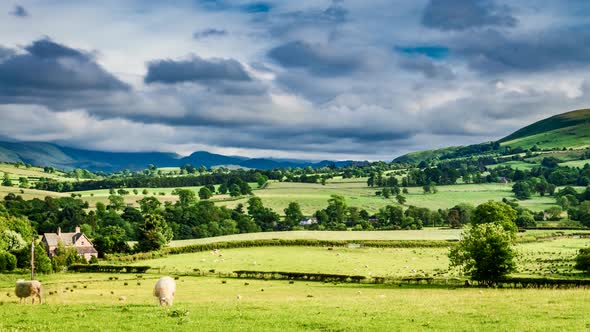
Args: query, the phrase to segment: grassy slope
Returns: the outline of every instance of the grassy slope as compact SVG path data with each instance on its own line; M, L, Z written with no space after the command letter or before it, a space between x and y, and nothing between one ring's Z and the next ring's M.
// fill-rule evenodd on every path
M527 126L500 140L499 142L509 145L523 144L525 142L531 142L532 137L537 139L543 137L538 135L546 135L555 139L559 139L565 136L572 136L576 133L581 133L585 134L589 131L588 126L590 119L590 109L583 109L560 114L544 119ZM570 139L565 141L576 144L580 144L580 142L572 142ZM587 137L585 135L581 137Z
M498 141L504 145L515 147L530 148L535 145L541 148L585 148L590 146L590 109L583 109L557 115L534 123L528 126L524 127ZM432 159L457 149L457 147L451 147L447 148L419 151L411 153L399 157L394 160L401 162L417 162Z

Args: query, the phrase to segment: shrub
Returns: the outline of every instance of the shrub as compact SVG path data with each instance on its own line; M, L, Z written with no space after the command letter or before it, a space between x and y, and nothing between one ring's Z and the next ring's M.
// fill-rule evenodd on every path
M590 248L586 248L584 249L580 249L578 256L576 258L576 263L575 268L579 270L586 271L584 272L590 273Z
M8 252L4 251L3 251L1 252L0 253L0 272L9 271L11 271L15 269L17 264L17 260L15 256Z

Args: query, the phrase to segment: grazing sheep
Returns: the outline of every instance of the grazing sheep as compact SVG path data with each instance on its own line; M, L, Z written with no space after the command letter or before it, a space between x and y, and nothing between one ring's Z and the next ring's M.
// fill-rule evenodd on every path
M124 302L128 299L124 296L120 296L122 297L119 297L119 300L120 302Z
M32 296L32 303L34 304L35 297L38 297L40 305L42 302L42 287L40 282L36 280L26 281L22 279L18 279L16 282L15 293L17 297L19 297L21 304L24 297L26 302L26 297Z
M159 279L156 284L154 290L154 296L158 298L160 305L165 305L172 306L176 290L176 283L173 278L167 276Z

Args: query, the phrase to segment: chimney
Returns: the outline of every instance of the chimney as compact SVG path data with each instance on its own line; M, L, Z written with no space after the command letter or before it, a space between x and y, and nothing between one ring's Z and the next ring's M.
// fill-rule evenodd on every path
M80 233L80 227L78 226L75 227L75 231L76 235L78 233Z
M61 237L61 227L58 227L57 232L58 237Z

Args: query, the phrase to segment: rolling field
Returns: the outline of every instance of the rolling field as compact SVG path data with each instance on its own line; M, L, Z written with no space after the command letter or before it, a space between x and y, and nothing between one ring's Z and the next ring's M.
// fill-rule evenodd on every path
M374 194L380 188L368 188L364 179L339 179L334 182L329 182L325 185L316 184L281 182L272 182L264 189L257 189L257 184L251 183L255 195L261 198L265 206L269 207L281 215L290 202L296 202L300 204L302 212L306 215L311 215L320 209L325 208L330 197L335 194L344 196L348 205L364 209L371 213L375 213L381 208L387 205L397 205L395 197L387 199ZM437 194L424 194L421 187L408 187L409 193L404 195L407 199L406 205L412 205L433 209L450 208L460 203L469 203L475 206L490 200L500 201L504 198L514 199L514 195L511 191L512 184L460 184L448 186L438 186ZM133 188L125 188L131 193L124 196L125 203L134 206L138 206L137 201L146 196L152 196L157 198L162 202L176 202L178 197L172 194L173 188L136 188L140 192L136 195L132 193ZM5 195L10 192L22 195L25 199L36 198L42 198L46 196L61 197L68 196L72 193L59 193L26 189L24 194L20 194L20 189L16 187L6 187L0 186L0 195ZM534 211L541 211L555 205L555 198L547 196L541 197L535 194L530 200L520 201L519 204ZM88 201L92 208L99 202L108 203L109 190L101 190L79 191L73 193L82 195L81 199ZM246 205L248 197L234 199L227 195L215 195L212 200L218 205L234 208L240 203ZM193 190L197 193L201 187L184 187ZM143 189L148 189L148 195L142 195Z
M270 183L267 188L256 192L257 196L261 198L264 204L281 214L291 201L299 203L304 214L310 215L327 206L327 202L331 195L337 194L344 196L348 205L364 209L373 213L385 206L397 204L395 197L388 199L374 195L378 188L370 188L366 186L366 182L356 179L360 182L345 182L327 183L324 187L320 184L313 184L278 182ZM408 188L409 194L404 195L407 199L406 205L413 205L432 209L449 208L461 203L468 203L476 205L492 200L500 201L505 197L511 199L515 197L511 191L512 184L463 184L448 186L437 186L438 194L424 194L421 187L414 187ZM555 204L554 198L535 196L532 199L520 202L520 204L535 211L543 210ZM218 203L233 209L239 203L245 204L247 199Z
M459 239L461 230L457 229L435 229L430 228L421 230L370 231L299 231L277 232L265 232L238 234L197 239L179 240L173 240L170 244L171 247L178 247L195 244L201 244L228 241L260 240L265 239L305 239L328 240L454 240Z
M387 276L396 277L426 275L444 278L457 276L455 271L448 271L447 248L335 248L331 250L318 247L255 247L176 255L136 263L154 267L148 274L117 274L58 273L37 276L44 283L44 305L19 304L13 293L14 280L25 275L0 274L0 331L62 331L64 327L89 330L168 331L200 330L213 331L292 331L307 330L330 331L388 330L411 331L441 330L446 331L544 331L587 330L590 326L590 292L586 289L491 289L399 284L388 285L327 283L303 281L269 280L252 280L184 275L197 269L215 269L216 273L241 269L267 271L274 270ZM519 244L518 276L541 275L557 269L561 273L570 273L568 265L578 249L588 245L588 239L561 239ZM171 308L159 308L152 294L153 284L162 274L179 275L175 305Z
M174 255L150 260L139 261L134 265L149 265L163 272L175 274L214 270L223 273L230 273L237 270L275 271L342 274L396 278L426 276L443 278L458 277L457 271L449 270L448 248L345 248L337 247L330 249L322 247L250 247L252 248L224 249L215 254L212 251ZM588 239L572 238L555 238L557 239L522 243L517 244L517 271L512 275L517 276L556 277L564 278L571 277L584 277L581 273L573 269L574 259L580 249L588 246ZM532 237L536 234L532 232L528 237ZM541 230L537 235L543 234Z
M561 166L566 166L570 167L583 168L585 164L589 164L590 162L590 160L586 159L587 160L577 160L569 161L562 163L558 164Z
M583 289L557 290L453 289L400 287L348 284L335 285L309 282L264 281L252 280L246 286L243 280L230 279L223 285L218 278L182 277L177 281L177 294L173 308L158 308L152 295L153 279L139 280L132 276L119 276L119 280L111 281L104 275L90 275L85 274L45 278L48 283L46 291L55 291L58 295L48 295L44 305L19 305L14 296L5 296L13 287L13 280L1 282L0 330L63 331L64 325L73 330L180 331L297 331L304 330L327 331L358 331L362 330L383 331L499 331L541 331L586 330L590 327L590 319L586 314L590 308L590 293ZM126 297L125 303L118 300L122 296Z

